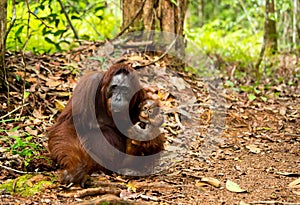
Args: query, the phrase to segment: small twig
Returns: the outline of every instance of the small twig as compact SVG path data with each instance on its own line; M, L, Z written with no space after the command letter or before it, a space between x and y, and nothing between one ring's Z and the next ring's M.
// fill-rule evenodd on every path
M275 172L275 174L289 177L299 177L300 175L300 173L296 173L286 172Z
M144 188L144 189L148 188L149 189L154 188L167 189L171 189L186 188L194 188L197 186L193 185L177 185L161 184L150 184L146 185L138 185L139 188Z
M148 46L153 44L153 41L140 41L142 42L138 41L140 42L125 42L127 43L121 46L126 46L131 48L134 47ZM118 45L115 43L113 43L113 45Z
M197 186L191 185L173 185L156 182L157 183L143 183L145 182L138 183L138 182L134 185L137 187L143 189L159 188L162 189L175 189L184 187L187 188L194 188ZM127 187L125 184L115 183L96 182L93 182L92 185L97 186L101 186L103 189L103 186L108 187L116 187L122 189L126 189Z
M10 199L14 197L14 196L7 194L2 194L1 193L0 198L10 198Z
M26 70L26 62L24 54L24 51L21 52L22 56L22 61L24 72L24 77L22 87L22 105L26 104L25 103L25 86ZM23 112L23 108L26 106L22 106L21 109L20 114L19 116L21 117ZM27 39L29 39L28 37ZM26 44L27 46L27 43Z
M87 196L102 195L106 194L110 194L118 196L121 192L121 189L115 188L114 189L107 187L100 187L96 188L89 188L77 191L76 193L62 193L58 195L67 198L71 198L73 197L78 198L82 198Z
M24 104L16 108L10 112L5 115L1 116L0 119L0 120L3 119L13 113L25 106L29 104L30 103L25 103L27 104Z
M71 21L61 0L58 0L59 3L61 7L62 11L64 14L68 22L68 23L72 30L74 34L75 38L79 40L79 38L78 34ZM78 41L80 45L82 44L80 43L82 42Z
M273 201L257 201L253 202L249 202L249 204L275 204L290 205L300 205L300 203L296 202L296 203L291 202L287 202Z
M40 18L34 13L30 10L27 11L37 19L40 21L41 21L42 24L48 28L54 29L53 28L53 27L46 24L43 20L43 19Z
M140 194L140 196L139 194L137 198L141 197L139 198L149 201L154 201L156 202L160 201L157 197L149 196L142 194Z
M285 136L289 136L298 138L299 136L300 138L300 134L290 133L285 132L281 133ZM273 134L273 136L278 137L282 136L281 135L281 134L275 134L277 133Z
M155 60L152 61L144 65L141 66L144 67L145 67L153 64L161 60L165 57L175 44L178 37L178 35L172 42L164 53Z
M28 0L26 0L27 9L28 13L32 15L37 19L40 21L41 21L41 23L47 27L48 28L49 28L53 29L54 28L48 25L40 18L33 12L31 10L28 3Z
M125 189L128 187L124 184L120 183L107 182L95 181L97 182L93 182L92 185L94 186L109 187L116 187L121 189Z
M139 15L141 11L142 11L145 4L146 0L143 0L142 4L140 8L135 15L131 20L122 30L122 31L117 34L111 41L115 40L116 39L122 35L133 23Z
M0 164L0 168L1 167L8 170L13 171L20 174L27 174L30 172L26 172L14 169Z
M15 178L13 182L12 188L12 192L15 193L16 186L17 184L18 178Z
M76 203L78 205L83 205L100 204L120 204L133 205L140 204L138 205L149 204L144 202L129 201L122 199L121 198L111 194L107 194L102 196L88 200L84 200Z

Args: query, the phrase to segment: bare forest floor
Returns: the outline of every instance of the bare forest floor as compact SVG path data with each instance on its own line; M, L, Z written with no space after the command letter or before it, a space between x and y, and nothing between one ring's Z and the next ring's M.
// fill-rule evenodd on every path
M282 55L271 78L283 77L281 82L271 84L269 77L262 76L262 84L257 88L260 92L254 100L249 100L249 93L236 90L229 86L219 90L209 89L209 83L188 73L176 72L165 62L157 62L145 68L141 82L156 87L162 108L165 114L165 124L164 131L168 139L167 150L170 154L162 163L173 162L161 172L152 176L136 178L118 176L92 175L86 190L75 186L69 189L61 186L55 179L55 170L43 156L47 156L47 146L46 131L54 122L68 100L83 68L94 69L99 65L99 60L87 60L98 47L92 44L84 46L70 53L38 56L31 54L9 54L7 62L10 72L9 78L10 86L10 104L7 104L7 92L0 92L0 204L110 204L148 204L236 204L240 205L251 204L300 204L300 64L300 60L292 55ZM224 83L228 80L237 85L251 86L251 78L246 76L238 81L231 76L235 66L226 67L228 74L219 75ZM123 59L130 63L141 64L151 61L153 57L129 56ZM212 97L216 93L224 102L221 111L212 109L217 104ZM270 83L268 90L263 86ZM30 197L27 193L35 193ZM169 86L172 81L175 86ZM3 186L11 182L10 186ZM162 76L157 78L152 76Z

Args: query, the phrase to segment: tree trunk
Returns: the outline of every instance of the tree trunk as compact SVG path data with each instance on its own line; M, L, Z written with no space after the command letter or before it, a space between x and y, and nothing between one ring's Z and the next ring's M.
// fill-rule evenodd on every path
M170 38L170 33L175 34L183 37L184 20L187 8L188 0L176 0L176 4L168 0L122 0L123 18L122 26L122 30L127 29L127 32L142 31L159 31L164 32L162 36L163 40L160 41L170 46L173 43L174 39ZM183 38L177 38L175 45L172 49L173 52L175 50L182 60L184 56L184 43ZM149 36L148 39L149 40L155 36Z
M297 26L298 21L297 17L298 11L298 0L294 0L293 3L293 29L292 38L293 48L296 49L297 47L297 35L298 31Z
M201 4L201 11L200 20L201 18L199 25L201 28L205 23L205 1L204 0L200 0Z
M143 28L143 23L142 25L141 19L142 15L141 8L143 5L143 0L123 0L122 3L123 16L122 29L127 28L125 27L129 26L128 30L129 32L133 31L137 31Z
M274 19L275 15L275 9L274 0L266 0L266 11L265 16L266 14L265 23L265 33L264 38L266 49L265 47L265 52L268 54L272 53L273 54L277 52L278 48L277 41L276 22Z
M0 89L3 87L5 78L5 49L6 47L5 42L6 29L6 25L7 5L7 1L5 0L0 0Z
M271 18L272 15L274 18L275 12L274 0L266 0L265 22L264 35L263 43L259 57L257 64L255 65L256 69L256 77L258 81L260 78L260 70L259 68L264 56L266 55L275 54L277 51L277 38L276 25L276 21L272 19Z
M187 7L188 0L177 0L177 6L169 0L122 0L123 17L122 28L126 28L130 24L128 31L139 31L144 30L148 31L153 30L157 30L174 33L179 35L183 35L183 27L184 19Z

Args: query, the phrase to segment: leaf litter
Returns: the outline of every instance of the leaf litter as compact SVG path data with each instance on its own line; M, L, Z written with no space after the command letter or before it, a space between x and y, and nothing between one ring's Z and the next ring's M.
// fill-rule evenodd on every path
M267 99L248 97L247 93L236 89L224 88L222 95L226 100L226 123L221 135L217 137L206 134L217 127L210 127L214 112L211 108L213 100L207 84L201 79L190 73L184 73L176 71L164 61L159 61L142 70L141 84L155 86L165 117L164 131L168 139L167 146L169 153L162 161L168 164L168 168L156 175L131 179L121 176L96 175L91 177L90 188L85 190L78 187L67 189L61 188L55 179L55 169L47 160L47 145L46 130L51 126L70 98L77 81L83 70L97 70L100 66L100 58L93 58L93 54L98 51L99 44L88 44L68 53L58 53L51 55L34 55L30 53L25 53L26 68L21 64L22 54L9 54L7 65L10 71L9 82L11 82L9 105L6 93L1 93L0 116L1 123L0 134L0 161L1 169L0 186L11 180L17 180L24 175L23 171L40 173L30 180L28 185L32 186L45 178L52 182L43 192L39 192L32 196L21 197L20 193L10 193L6 188L1 189L1 200L5 203L33 203L70 204L76 202L80 204L108 201L132 203L171 204L249 204L256 202L269 202L275 204L300 203L298 174L300 169L300 94L299 79L283 73L278 69L276 74L289 77L297 85L279 84L275 85L265 92ZM34 156L45 156L31 159L26 167L23 157L8 151L15 142L8 137L13 135L24 139L29 136L33 136L30 142L41 145L43 149L34 151ZM125 60L139 66L149 62L158 57L128 55L119 60ZM229 74L224 76L224 83L228 80L236 84ZM291 68L287 69L291 72L299 72L299 68ZM272 93L280 92L278 98ZM289 65L281 65L284 70ZM175 86L169 87L171 81ZM277 173L294 173L295 175ZM27 91L26 97L22 94Z

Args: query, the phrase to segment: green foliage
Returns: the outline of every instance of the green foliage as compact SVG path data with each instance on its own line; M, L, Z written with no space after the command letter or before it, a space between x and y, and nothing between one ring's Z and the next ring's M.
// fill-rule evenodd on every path
M189 26L194 27L201 25L208 24L215 20L226 21L229 27L233 25L238 25L244 28L251 28L251 26L257 28L263 28L264 13L262 2L253 0L242 1L245 7L246 11L244 9L242 5L241 6L241 1L236 0L234 1L230 0L214 1L203 1L197 0L195 1L190 1L189 8L191 15L188 22ZM249 17L253 21L249 23ZM204 5L200 4L203 2ZM198 17L201 13L200 18ZM252 23L254 25L249 25Z
M1 142L2 141L7 141L10 146L10 151L12 154L16 154L24 158L24 162L25 168L31 160L36 157L37 157L39 151L43 150L42 146L34 142L33 136L32 136L27 133L17 129L20 127L16 127L8 131L4 130L0 130L0 133L4 132L8 133L8 136L4 136L0 135ZM9 134L12 133L18 133L16 132L21 133L17 135L15 134Z
M240 89L235 86L235 85L232 81L228 80L226 81L224 86L229 87L233 90L235 91L239 91Z
M252 84L248 85L235 85L235 83L229 80L226 80L224 84L225 87L230 87L233 91L240 92L244 92L248 94L248 99L251 101L253 101L257 99L258 98L264 102L266 102L268 98L264 94L267 89L268 91L268 85L264 85L259 87L257 84L259 83L255 83L253 86Z
M254 63L257 61L260 51L263 32L260 32L254 35L249 29L234 27L228 28L227 22L218 20L215 20L210 23L206 24L202 27L193 29L186 30L187 37L193 41L208 54L216 54L220 55L223 60L227 62L238 62L241 67L253 67Z
M176 0L170 0L171 2L172 3L176 6L178 6L178 4Z
M40 148L39 146L34 143L30 142L32 138L32 136L27 137L24 139L21 138L17 136L9 136L9 138L14 139L14 142L11 143L11 148L12 154L17 154L25 158L26 157L30 157L34 154L34 150L39 150Z
M276 86L283 83L292 86L296 83L295 79L296 73L292 73L289 75L283 76L276 74L281 67L275 59L280 59L280 56L264 56L263 60L259 68L256 67L259 57L263 41L265 18L265 8L264 1L250 0L243 1L239 0L233 1L226 0L222 1L198 1L192 1L189 7L190 11L185 29L186 36L191 40L210 57L215 61L214 65L227 75L224 86L228 87L237 92L246 92L248 97L249 101L258 100L265 102L272 97L276 97L281 93L274 90ZM276 3L276 14L270 17L277 22L280 48L292 48L287 42L291 39L290 33L286 33L287 30L292 30L292 19L293 8L291 1L281 0ZM287 80L291 75L294 76L291 80Z
M78 42L73 40L75 39L74 34L66 18L58 1L56 0L42 0L40 1L29 1L30 13L25 2L26 1L19 1L16 6L16 21L8 37L7 44L7 49L19 51L26 45L25 49L38 53L60 51L68 49L78 45ZM108 37L111 37L118 32L120 21L120 17L114 13L116 6L113 1L95 1L97 0L88 1L70 0L72 1L61 0L70 19L81 40L102 40ZM10 0L8 6L8 11L12 10L12 3ZM8 24L12 17L12 13L8 12Z

